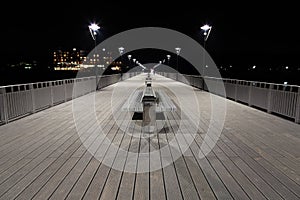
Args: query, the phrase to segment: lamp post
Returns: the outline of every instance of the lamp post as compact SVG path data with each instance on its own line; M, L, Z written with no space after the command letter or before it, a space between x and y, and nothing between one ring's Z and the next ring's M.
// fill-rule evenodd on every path
M120 47L118 48L121 58L122 62L123 60L123 56L125 49L124 47Z
M106 65L105 61L106 59L104 55L105 55L105 53L106 49L104 48L102 48L103 58L102 56L103 60L103 68L101 69L105 70L105 65ZM100 61L100 63L101 63L101 62Z
M122 81L122 75L123 73L122 68L123 60L123 56L125 49L124 47L120 47L118 48L121 58L121 62L122 62L120 66L121 78Z
M134 57L133 60L133 68L135 65L136 59Z
M171 55L167 55L168 64L169 66L169 63Z
M204 38L204 42L203 47L204 45L203 60L203 65L202 72L202 76L204 76L204 72L206 65L205 58L205 54L206 42L210 34L212 27L213 26L210 26L206 24L201 27L201 28L204 32L203 31Z
M132 55L129 55L127 56L129 60L129 65L131 68L130 64L131 66L131 59Z
M119 47L118 49L121 56L123 55L125 48L123 47Z
M181 49L180 47L176 47L175 49L177 56L177 61L176 68L177 74L176 78L178 81L178 57L180 53Z
M96 46L97 45L96 38L97 32L100 28L97 24L93 23L94 24L89 25L89 30L94 41L94 55L95 59L94 60L95 64L95 68L96 84L96 90L98 90L98 72L97 61Z

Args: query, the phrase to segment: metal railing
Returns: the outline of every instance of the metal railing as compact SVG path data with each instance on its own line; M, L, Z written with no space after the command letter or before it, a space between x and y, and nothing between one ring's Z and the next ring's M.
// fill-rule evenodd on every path
M59 80L42 82L31 83L14 85L4 86L0 86L0 124L4 124L14 120L39 111L84 95L96 90L96 81L95 77L82 77L84 78L79 78ZM132 73L125 73L121 78L120 74L101 76L98 85L98 90L107 86L132 77L138 74L134 72ZM74 91L74 85L77 88Z
M208 91L207 84L212 85L220 81L224 83L225 90L226 94L226 98L239 102L246 104L253 107L259 108L269 113L277 114L293 119L296 123L300 123L300 86L292 85L279 84L263 82L249 81L244 80L228 79L209 77L204 77L192 75L185 75L173 73L159 72L157 73L159 74L172 79L215 94L221 96L224 94L219 94L214 91Z

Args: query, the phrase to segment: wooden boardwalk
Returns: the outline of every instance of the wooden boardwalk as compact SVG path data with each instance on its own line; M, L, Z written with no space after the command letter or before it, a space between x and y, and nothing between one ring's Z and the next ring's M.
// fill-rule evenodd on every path
M129 96L124 95L111 101L116 89L115 85L110 86L95 94L95 111L98 123L90 119L89 112L82 112L79 125L74 123L72 101L55 106L7 124L0 127L0 199L73 199L171 199L300 199L300 125L226 99L227 111L224 127L221 135L210 153L203 157L200 146L208 141L204 133L208 128L210 121L211 104L210 100L211 94L194 88L201 116L196 136L193 143L189 145L185 153L173 146L179 144L178 137L187 142L186 134L177 130L181 120L181 109L177 102L175 94L166 89L170 86L184 89L189 86L156 75L154 82L154 87L165 86L160 88L166 92L178 107L175 112L165 112L165 120L157 120L157 127L163 127L150 139L145 139L141 133L141 122L137 120L122 120L131 117L133 113L119 112L113 116L111 110L112 103L115 108L121 108ZM118 88L125 90L130 87L143 86L145 77L141 75L118 83ZM102 141L99 127L97 123L101 124L102 130L111 143L127 152L133 152L136 157L124 156L120 150ZM148 153L161 148L165 149L164 153L157 154L155 158ZM159 161L160 168L154 171L149 170L154 166L154 159ZM195 131L191 125L183 123L184 131ZM119 123L133 134L127 134L119 127ZM147 171L143 173L131 173L133 168L136 172ZM176 143L170 145L171 140ZM192 110L194 105L189 105Z

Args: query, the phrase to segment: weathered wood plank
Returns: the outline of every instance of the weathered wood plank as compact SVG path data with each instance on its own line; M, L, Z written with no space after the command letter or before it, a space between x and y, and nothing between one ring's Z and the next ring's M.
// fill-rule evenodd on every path
M149 148L150 156L150 172L149 176L150 186L150 199L156 200L157 199L166 199L167 197L166 193L165 192L165 184L162 167L161 154L159 141L160 133L161 130L157 130L159 129L157 128L156 129L155 133L151 137L149 143L150 141L150 150ZM162 120L157 120L156 124L158 125L155 127L164 127L162 125Z
M125 165L123 174L120 183L117 199L133 199L134 197L134 192L136 176L136 173L131 172L136 171L137 165L138 155L140 136L140 130L137 126L136 128L138 122L135 120L130 123L129 127L129 131L132 135L132 137L130 143L129 152L132 152L131 156L128 155Z

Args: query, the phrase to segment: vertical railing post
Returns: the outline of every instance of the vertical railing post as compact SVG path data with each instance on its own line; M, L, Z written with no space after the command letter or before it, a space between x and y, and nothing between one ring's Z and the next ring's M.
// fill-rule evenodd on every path
M98 77L96 78L95 79L95 83L96 87L95 91L99 90L99 82L100 82L98 78L100 78Z
M297 103L296 104L296 108L295 121L296 123L300 123L300 87L298 87L298 92L296 101Z
M33 84L30 84L29 86L31 95L32 107L32 111L30 112L35 113L36 109L35 102L35 97Z
M272 112L272 96L273 84L270 84L269 87L267 97L267 112L270 113Z
M238 82L236 79L235 84L235 89L234 96L234 100L237 101L237 94L238 86Z
M49 82L50 92L50 106L52 107L54 103L54 99L53 88L53 82L51 81Z
M5 121L4 122L4 123L8 123L8 109L6 92L6 88L0 88L0 95L2 95L2 109L0 110L1 114L1 120Z
M202 79L200 80L202 84L201 87L201 88L204 92L204 89L205 81L203 76L199 77Z
M63 80L64 92L64 102L67 102L67 88L66 81L68 80Z
M253 84L254 83L250 82L249 91L248 102L248 106L252 106L251 102L252 90Z
M94 87L94 81L93 77L90 77L90 82L91 88L90 86L91 92L95 92L96 91Z

